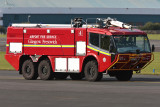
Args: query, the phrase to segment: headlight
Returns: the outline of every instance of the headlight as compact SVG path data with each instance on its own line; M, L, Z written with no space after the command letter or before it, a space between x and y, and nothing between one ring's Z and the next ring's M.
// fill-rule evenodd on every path
M151 60L151 56L149 55L145 55L147 56L143 56L143 61L147 61Z

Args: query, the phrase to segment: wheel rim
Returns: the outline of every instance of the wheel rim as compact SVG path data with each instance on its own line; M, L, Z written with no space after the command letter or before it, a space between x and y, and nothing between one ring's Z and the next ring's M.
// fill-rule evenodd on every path
M31 67L30 66L26 66L26 69L25 67L26 74L30 75L31 73Z
M92 67L91 66L88 70L88 73L90 77L94 77L95 73L95 69Z
M46 66L43 66L42 69L42 74L47 75L48 71Z

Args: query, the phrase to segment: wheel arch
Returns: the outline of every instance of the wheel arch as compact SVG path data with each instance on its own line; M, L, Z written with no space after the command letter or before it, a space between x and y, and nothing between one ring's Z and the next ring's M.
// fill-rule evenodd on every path
M49 60L50 62L50 58L47 57L49 56L43 55L41 56L40 56L37 62L39 63L40 61L45 60Z
M99 66L97 57L96 57L92 55L88 55L88 56L84 58L82 66L82 68L81 72L84 72L84 68L88 61L95 60L96 61L98 65ZM100 67L98 67L98 68L99 68Z

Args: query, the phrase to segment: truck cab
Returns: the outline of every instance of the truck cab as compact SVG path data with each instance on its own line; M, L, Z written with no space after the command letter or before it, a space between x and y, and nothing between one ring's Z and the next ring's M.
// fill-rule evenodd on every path
M116 76L118 80L128 80L131 78L133 71L139 71L148 65L153 59L153 55L151 52L150 44L146 33L142 31L135 29L131 29L116 27L111 27L109 28L97 29L97 31L94 29L88 29L89 35L89 44L87 47L92 50L93 50L91 53L95 53L93 51L97 51L97 57L99 57L100 63L99 71L103 72L107 72L110 76Z

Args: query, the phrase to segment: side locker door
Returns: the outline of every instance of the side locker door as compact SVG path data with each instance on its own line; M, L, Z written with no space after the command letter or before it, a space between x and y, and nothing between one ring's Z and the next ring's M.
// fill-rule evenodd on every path
M86 54L86 43L87 45L86 40L86 29L84 28L76 28L75 33L75 43L76 47L75 48L75 55L78 56L85 56Z

